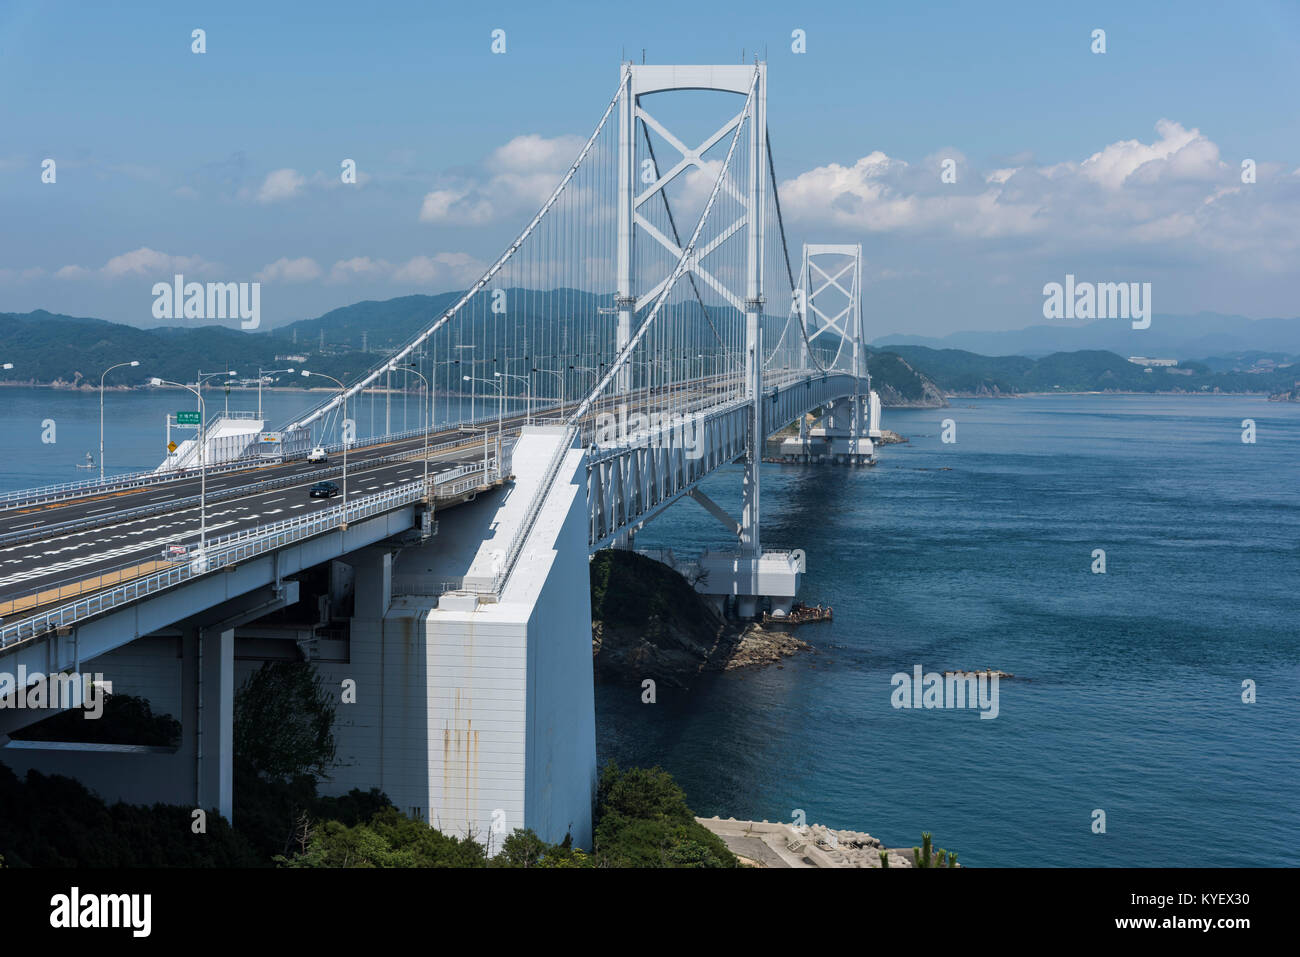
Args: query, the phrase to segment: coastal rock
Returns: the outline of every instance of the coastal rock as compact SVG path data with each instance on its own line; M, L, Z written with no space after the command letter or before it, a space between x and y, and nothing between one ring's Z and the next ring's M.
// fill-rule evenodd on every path
M970 671L962 670L950 670L943 673L945 677L949 676L968 677L980 677L1004 679L1009 679L1017 677L1013 674L994 669L985 669L981 670Z
M592 620L594 665L597 680L639 682L647 677L667 686L687 687L699 674L774 663L811 647L779 625L737 621L719 616L677 572L660 562L627 550L615 549L599 552L591 561Z

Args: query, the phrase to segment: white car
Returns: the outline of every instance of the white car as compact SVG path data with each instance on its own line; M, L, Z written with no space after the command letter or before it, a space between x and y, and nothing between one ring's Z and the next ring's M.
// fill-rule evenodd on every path
M310 463L326 463L328 460L327 454L323 447L317 446L311 450L307 458Z

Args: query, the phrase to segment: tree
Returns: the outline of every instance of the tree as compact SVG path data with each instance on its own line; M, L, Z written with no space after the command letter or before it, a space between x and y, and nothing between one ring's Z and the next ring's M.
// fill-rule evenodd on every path
M739 863L722 840L696 821L681 789L662 768L620 770L612 761L603 770L599 779L593 854L598 866L627 867L736 867Z
M267 662L248 678L235 696L234 741L235 755L244 773L252 772L272 781L286 783L300 775L323 776L335 762L336 745L332 731L335 709L332 698L312 665L306 662Z

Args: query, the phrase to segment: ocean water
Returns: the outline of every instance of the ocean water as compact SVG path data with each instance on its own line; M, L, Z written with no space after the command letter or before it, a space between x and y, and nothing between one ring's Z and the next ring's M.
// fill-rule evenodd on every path
M705 677L685 693L659 685L657 704L642 704L640 684L597 686L597 729L600 760L666 767L682 785L696 814L789 821L801 809L809 822L867 831L891 846L912 847L923 831L976 866L1292 865L1300 826L1300 479L1300 406L1239 397L1051 396L1010 400L958 400L943 410L885 410L884 425L910 438L910 444L883 446L875 469L770 465L763 470L763 544L807 551L803 600L833 605L834 621L800 629L817 650L770 667ZM1016 675L1000 682L998 718L981 720L978 710L894 709L892 674L990 668ZM683 501L642 532L637 544L686 551L726 546L726 532L694 504ZM704 489L738 514L740 484L735 471L710 477ZM1256 422L1257 442L1242 443L1242 419ZM1096 548L1106 552L1106 574L1091 573ZM941 442L942 422L956 422L956 443ZM1245 680L1255 682L1257 702L1242 703ZM1094 811L1105 812L1105 833L1093 833Z
M82 480L98 476L98 470L79 469L89 451L99 460L99 392L19 387L0 388L0 492ZM193 394L180 389L104 392L105 475L153 470L165 459L167 435L164 419L170 412L195 410L197 403ZM328 396L321 390L262 390L263 414L270 428L280 427ZM349 415L355 420L359 439L384 432L385 397L367 395L358 402L349 402ZM410 395L393 394L390 416L394 432L422 427L420 399L413 391ZM229 411L257 411L257 391L233 389L229 397ZM438 396L435 413L437 423L464 405L464 417L469 418L469 401ZM209 416L225 409L227 398L217 387L203 392ZM194 430L172 430L176 441L194 437ZM474 410L482 415L481 396Z
M957 401L947 410L885 410L885 426L909 436L910 444L882 447L876 468L764 466L762 539L767 547L800 547L808 553L803 600L833 605L835 621L800 630L817 650L772 667L705 677L686 693L660 685L656 705L642 705L640 684L596 687L599 759L665 767L677 778L697 814L789 820L797 808L812 822L868 831L890 846L915 846L924 830L970 865L1292 865L1300 824L1300 633L1295 596L1300 587L1300 406L1233 397L1057 397ZM0 388L0 490L82 479L75 465L98 446L98 394ZM895 710L890 676L919 664L926 672L994 667L1018 677L1000 682L998 718L982 721L976 710ZM108 472L153 468L161 460L165 412L192 407L186 393L107 393ZM683 500L641 533L639 544L689 551L728 545L726 532L695 504ZM268 420L286 421L316 399L305 393L264 393ZM738 515L739 475L733 467L706 480L706 492ZM231 408L255 409L256 394L231 392ZM1106 549L1107 574L1091 574L1093 549ZM1240 442L1244 418L1257 422L1256 444ZM956 444L939 441L945 418L956 421ZM57 442L40 442L44 419L55 419ZM1257 684L1257 703L1242 703L1242 681ZM353 413L365 435L372 414L368 403ZM1091 832L1095 809L1106 813L1106 834ZM417 402L410 401L407 424L418 426Z

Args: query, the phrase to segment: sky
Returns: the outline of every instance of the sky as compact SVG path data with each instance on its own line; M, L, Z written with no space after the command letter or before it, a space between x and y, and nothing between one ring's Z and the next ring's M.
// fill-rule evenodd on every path
M189 281L262 282L262 324L273 326L362 300L464 288L514 239L589 135L615 90L622 57L660 64L768 61L768 124L789 242L862 242L868 337L1017 328L1042 322L1046 282L1150 282L1155 314L1227 313L1259 318L1300 314L1300 2L1052 3L695 2L411 3L69 3L5 0L0 5L0 312L50 311L153 326L153 284L181 271ZM342 160L356 161L357 183L340 182ZM506 53L492 53L493 30L505 30ZM203 29L206 53L192 52L194 29ZM792 50L795 30L804 31L806 53ZM1096 30L1105 30L1105 53L1094 52ZM41 180L48 159L54 159L54 183Z

